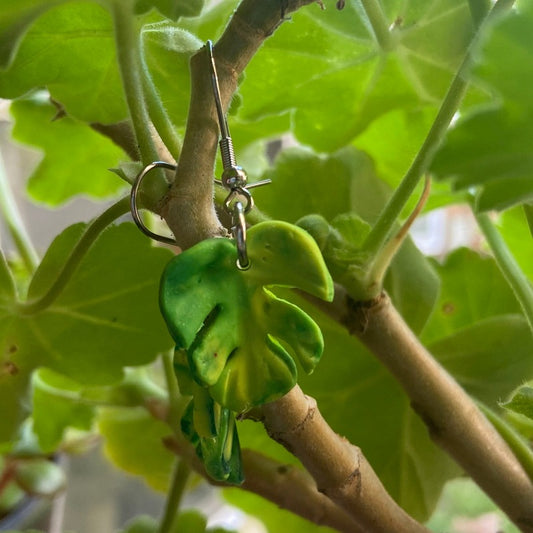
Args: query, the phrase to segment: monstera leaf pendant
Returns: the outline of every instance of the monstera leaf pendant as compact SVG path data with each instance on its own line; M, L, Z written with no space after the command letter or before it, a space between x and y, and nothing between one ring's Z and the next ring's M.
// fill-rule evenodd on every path
M296 306L275 296L268 288L275 286L297 288L325 300L332 300L333 283L315 241L304 230L287 223L277 221L260 223L249 230L247 238L247 251L251 266L247 271L236 268L237 252L234 243L227 239L209 239L178 255L168 265L162 277L160 295L161 310L177 348L176 369L182 392L193 395L193 401L182 422L182 427L202 458L209 473L217 479L227 479L230 474L224 465L235 464L235 451L230 450L239 443L234 430L233 412L240 413L283 396L297 383L296 358L305 372L312 372L323 352L323 340L320 330L310 317ZM208 431L196 426L200 423L199 409L204 409L205 419L214 421ZM215 469L211 451L225 464ZM206 454L210 457L211 468L206 464ZM205 439L218 439L216 444Z

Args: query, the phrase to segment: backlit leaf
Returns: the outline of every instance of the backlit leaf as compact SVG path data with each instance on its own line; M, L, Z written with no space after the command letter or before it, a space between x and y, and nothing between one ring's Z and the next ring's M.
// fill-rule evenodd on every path
M142 477L153 489L164 492L168 489L176 456L163 445L162 439L171 435L172 431L169 426L153 417L144 408L108 408L100 410L98 418L98 427L105 440L104 449L105 454L115 465L131 474Z
M54 106L47 101L46 95L39 95L33 98L15 101L10 108L15 122L12 135L15 139L38 148L44 152L44 158L29 178L28 190L33 198L48 205L57 205L63 203L79 193L98 198L107 198L124 190L124 184L106 169L117 165L125 155L114 143L94 131L88 126L68 117L54 120L57 111Z
M332 9L321 10L313 4L292 14L292 23L284 24L262 48L247 69L246 78L241 86L243 104L239 113L242 117L255 118L292 109L294 114L294 132L300 141L322 151L333 151L348 143L377 117L395 108L416 109L424 105L436 106L447 88L472 33L471 19L467 1L434 0L429 2L388 3L387 21L393 26L389 51L381 51L372 33L365 15L357 2L348 2L342 12Z
M502 210L516 204L530 201L533 197L533 158L529 141L533 135L533 97L528 88L533 82L533 9L530 3L524 3L518 10L514 10L494 28L483 50L481 62L474 74L493 88L498 98L497 103L490 109L482 110L472 115L466 115L449 133L447 141L435 159L434 170L441 178L451 179L456 190L480 185L481 189L476 206L480 211L493 209Z
M130 223L110 228L102 234L89 251L63 291L51 306L33 315L25 315L17 310L12 301L8 298L1 302L0 309L3 316L0 341L4 373L0 375L0 393L2 402L10 416L0 422L0 442L10 438L16 428L15 422L28 407L24 392L31 372L42 365L84 384L101 385L117 382L123 374L123 367L144 365L152 361L159 353L168 349L171 343L157 308L158 279L170 254L166 250L151 247L149 241ZM35 275L29 290L29 298L41 296L56 278L68 254L83 232L83 225L76 225L68 228L53 242Z
M85 121L106 123L117 122L127 117L127 110L122 91L114 43L113 27L110 15L105 8L94 2L71 2L51 9L42 15L33 25L21 43L16 55L8 69L0 74L0 95L4 98L15 98L34 88L46 86L53 97L63 105L67 113Z

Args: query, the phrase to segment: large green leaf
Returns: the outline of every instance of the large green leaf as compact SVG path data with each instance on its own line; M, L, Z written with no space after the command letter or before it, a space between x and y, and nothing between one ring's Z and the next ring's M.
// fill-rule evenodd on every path
M36 18L50 8L65 0L24 0L16 2L9 0L2 0L0 3L0 68L6 68L8 65L19 44L20 40Z
M526 319L520 315L500 315L480 321L430 345L429 349L466 389L472 395L487 404L493 404L508 396L515 387L525 379L533 379L533 338Z
M12 63L6 71L0 73L0 95L5 98L17 97L34 88L46 86L54 98L63 105L68 113L86 121L109 123L125 119L127 114L116 57L112 22L109 13L101 6L92 2L74 2L58 6L48 11L37 20L24 38Z
M36 314L26 315L15 306L9 287L4 290L4 299L0 304L0 312L3 316L0 340L3 366L6 370L0 376L0 400L9 416L2 417L0 425L0 443L13 436L17 421L26 409L23 391L33 370L43 365L84 384L109 384L117 381L122 377L124 367L142 365L152 361L159 352L169 349L171 342L157 308L158 279L169 256L168 251L151 247L149 241L131 224L126 223L110 228L95 242L63 291L51 306ZM74 244L84 230L81 224L70 227L54 240L35 275L29 290L29 298L35 298L45 293L57 276Z
M473 251L463 248L450 254L443 264L435 263L435 268L441 280L441 292L433 314L423 333L422 338L425 343L429 344L446 337L486 319L496 316L517 313L521 313L519 303L492 258L480 255Z
M248 232L247 247L251 267L244 271L236 267L237 254L235 245L227 239L211 239L200 243L175 258L166 269L161 282L161 308L170 332L178 347L187 349L190 370L196 381L209 389L213 398L224 407L240 412L280 397L293 387L296 381L296 365L282 344L288 345L306 372L311 372L321 356L322 342L320 331L310 318L295 306L274 296L265 286L280 285L299 288L316 296L327 299L332 297L333 285L315 242L300 228L281 222L265 222L254 227Z
M53 120L58 110L47 100L46 94L38 94L34 98L15 101L10 108L15 121L12 136L17 140L39 148L44 152L44 158L31 176L28 183L28 191L33 198L48 205L57 205L68 200L74 195L84 193L97 198L103 198L115 195L124 189L124 183L106 169L118 166L120 159L125 157L123 152L111 141L97 133L88 126L69 117Z
M153 417L144 408L106 408L99 411L98 427L105 440L104 449L105 454L115 465L132 474L143 477L147 484L156 490L166 492L169 486L172 473L172 467L177 457L163 445L162 439L171 435L172 431L169 426Z
M491 85L497 94L498 102L493 108L466 116L450 131L447 141L435 159L434 170L440 177L453 179L454 188L465 189L474 186L482 186L477 203L478 210L501 209L533 199L533 160L530 140L533 136L533 97L529 88L533 81L533 6L526 2L501 22L492 32L483 52L481 64L475 71L476 77Z
M394 26L391 32L391 51L384 52L379 49L359 2L348 3L342 12L332 9L322 11L312 5L293 14L291 24L284 24L264 45L247 69L247 75L241 86L243 102L239 115L248 119L294 109L294 131L299 140L321 150L332 151L346 144L377 117L395 108L415 109L423 105L438 105L463 54L471 36L472 28L468 2L460 0L435 0L428 2L386 3L388 23Z
M345 237L347 249L339 250L342 256L338 258L351 275L354 271L350 262L355 260L364 235L364 222L357 224L356 219L363 219L370 224L375 221L390 194L389 186L377 177L373 164L368 156L352 147L348 147L330 155L318 155L306 149L298 148L286 150L280 154L274 167L263 176L272 179L272 184L253 192L257 205L268 214L275 218L294 222L309 214L320 215L326 219L334 226L350 220L357 226ZM385 282L385 287L407 322L417 332L422 329L433 308L439 287L439 281L428 262L408 238L393 261ZM341 272L335 271L330 260L328 265L336 282L342 283L347 280L335 277ZM325 243L319 244L322 250Z
M33 374L32 381L33 429L38 438L40 448L45 452L54 452L62 438L66 428L71 427L82 430L87 430L91 429L95 413L94 406L81 402L81 386L74 381L45 369L40 369Z

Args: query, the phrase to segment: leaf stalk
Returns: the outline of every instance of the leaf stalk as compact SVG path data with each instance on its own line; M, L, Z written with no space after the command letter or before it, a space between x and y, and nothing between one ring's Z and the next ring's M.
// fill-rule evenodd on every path
M171 533L178 514L179 507L192 471L187 461L177 458L175 466L171 485L166 504L163 517L159 529L159 533Z
M9 232L28 273L32 274L38 265L39 259L38 255L31 241L24 224L10 186L2 156L0 155L0 212L7 226Z
M129 211L129 197L125 197L114 204L105 211L90 223L76 245L71 252L58 275L48 291L38 298L32 301L20 302L17 307L17 312L25 316L36 314L43 311L47 308L59 297L84 257L98 237L106 227L115 220Z
M460 106L468 87L470 70L474 62L475 51L487 24L495 15L512 6L513 0L498 0L473 36L461 65L455 75L438 111L435 119L424 141L413 162L376 222L363 245L363 249L373 255L377 254L389 236L397 220L415 188L429 168L437 151L441 144L452 120Z
M530 282L524 274L508 247L503 238L487 213L474 213L476 220L493 254L495 261L519 302L533 334L533 288Z

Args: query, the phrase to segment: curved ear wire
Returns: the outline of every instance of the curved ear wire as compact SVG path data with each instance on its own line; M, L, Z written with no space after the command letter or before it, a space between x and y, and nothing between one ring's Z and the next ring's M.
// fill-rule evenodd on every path
M139 229L148 236L153 239L166 244L177 245L175 239L156 234L147 228L141 218L140 215L137 203L137 197L142 181L148 173L156 168L164 168L172 170L176 170L176 165L162 161L157 161L145 166L136 177L130 193L130 208L133 219Z

